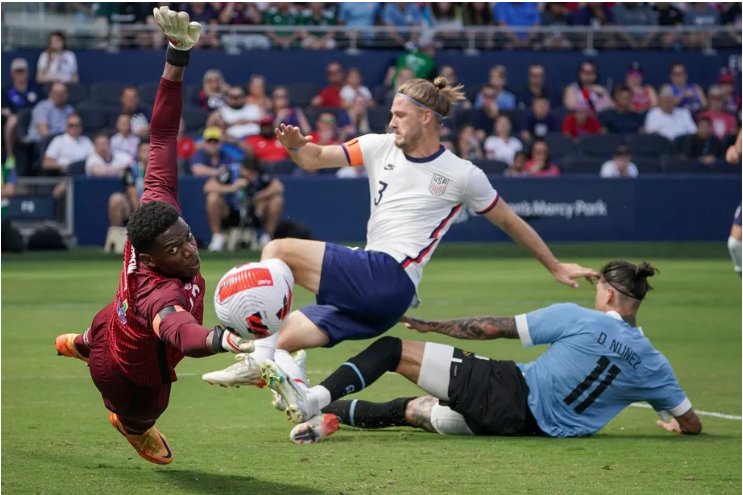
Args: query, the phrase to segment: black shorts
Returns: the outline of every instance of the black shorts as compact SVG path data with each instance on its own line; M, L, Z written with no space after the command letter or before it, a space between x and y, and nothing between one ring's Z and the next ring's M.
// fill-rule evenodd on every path
M222 223L222 228L229 228L236 227L240 226L240 222L241 220L239 211L233 208L229 208L229 212L227 216L223 218Z
M513 361L499 361L481 358L460 349L455 349L450 369L449 399L446 404L453 410L462 415L473 433L480 435L525 436L544 435L538 426L528 406L528 387L520 370Z

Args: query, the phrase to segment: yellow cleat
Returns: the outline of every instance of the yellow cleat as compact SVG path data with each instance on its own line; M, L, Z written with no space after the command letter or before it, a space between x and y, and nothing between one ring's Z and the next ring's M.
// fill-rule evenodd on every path
M127 433L120 421L115 413L109 412L109 420L114 428L118 430L128 441L132 445L139 455L148 461L153 463L162 465L171 463L173 460L173 453L165 437L153 426L144 433L140 435Z
M55 345L58 355L78 359L88 364L88 358L79 353L74 343L75 338L80 334L69 333L60 335L56 338Z

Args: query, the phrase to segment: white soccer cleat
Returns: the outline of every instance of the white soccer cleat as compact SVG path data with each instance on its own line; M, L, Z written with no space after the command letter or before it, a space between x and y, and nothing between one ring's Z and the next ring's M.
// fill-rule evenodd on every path
M300 350L292 353L292 357L297 364L301 370L305 378L305 384L309 387L309 381L306 377L306 362L307 354L305 350ZM282 398L280 394L272 390L272 401L271 403L273 407L280 411L285 412L287 407Z
M235 354L236 363L222 370L209 372L202 375L202 379L208 383L214 385L219 385L223 387L238 387L242 385L250 386L253 385L262 387L266 384L262 379L260 366L250 354L243 353Z
M285 411L290 420L295 423L302 423L321 413L310 393L310 389L305 384L300 381L289 378L279 367L274 361L266 360L261 365L262 378L271 390L280 395L283 402L286 407Z
M285 412L287 408L286 404L285 404L281 395L276 392L272 390L271 389L272 395L272 401L271 403L274 408L280 411Z
M226 240L224 235L220 233L213 234L209 245L208 246L208 250L211 252L222 252L225 246Z
M340 422L338 417L334 414L326 413L314 417L309 420L294 427L290 433L290 439L297 444L309 444L318 442L338 431Z

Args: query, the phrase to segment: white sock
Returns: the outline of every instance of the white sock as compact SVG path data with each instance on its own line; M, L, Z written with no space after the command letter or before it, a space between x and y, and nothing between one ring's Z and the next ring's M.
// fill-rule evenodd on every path
M287 376L290 380L299 380L303 383L307 384L307 379L305 373L296 361L292 357L290 353L283 349L276 349L275 351L274 360L281 369Z
M255 342L255 350L251 355L255 360L259 364L266 360L273 360L275 355L276 345L278 338L278 331L277 333L268 337L261 339L257 339Z
M310 388L310 396L316 401L319 411L331 404L331 397L330 393L328 389L321 385L317 385Z
M727 244L734 266L736 272L741 274L741 257L742 245L741 240L736 239L731 236L728 239Z

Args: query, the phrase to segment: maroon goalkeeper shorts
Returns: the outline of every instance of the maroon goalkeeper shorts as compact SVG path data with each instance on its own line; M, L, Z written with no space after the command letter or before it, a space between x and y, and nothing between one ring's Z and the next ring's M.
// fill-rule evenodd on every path
M168 405L171 384L162 384L155 387L143 387L132 382L114 368L108 349L108 333L109 319L111 315L111 304L99 312L94 318L90 328L89 339L90 345L89 368L92 379L102 396L105 407L116 414L125 425L132 428L152 426L157 418L164 412Z

